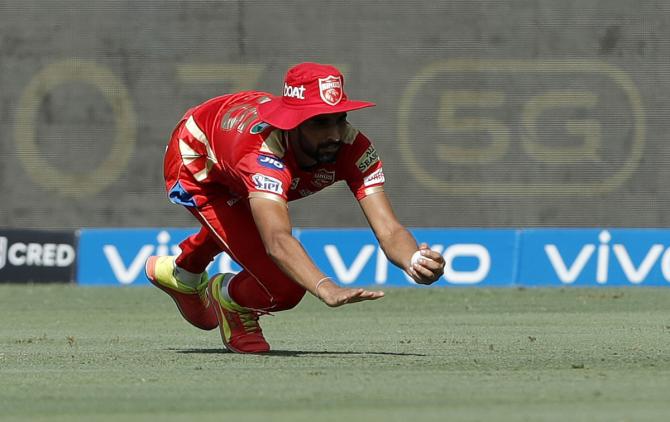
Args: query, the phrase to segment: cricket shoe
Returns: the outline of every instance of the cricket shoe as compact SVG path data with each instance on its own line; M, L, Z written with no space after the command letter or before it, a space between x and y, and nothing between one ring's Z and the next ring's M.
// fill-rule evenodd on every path
M270 347L263 335L258 320L260 315L267 315L267 312L245 308L224 297L221 292L222 285L225 286L235 274L227 273L214 275L210 280L207 289L207 294L212 305L215 309L218 320L220 333L224 344L228 350L237 353L264 353L270 351Z
M146 277L151 281L151 283L169 295L175 302L182 316L191 324L198 328L205 330L212 330L218 326L217 316L213 306L210 306L206 291L208 281L208 277L206 271L201 275L201 279L197 287L190 286L180 281L174 276L175 264L175 256L150 256L147 260L145 266Z

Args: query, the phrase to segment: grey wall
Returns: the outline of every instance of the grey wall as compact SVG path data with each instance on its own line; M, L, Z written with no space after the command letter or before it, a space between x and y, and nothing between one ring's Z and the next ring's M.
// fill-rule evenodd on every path
M303 60L336 63L345 73L350 97L377 101L378 107L351 113L351 120L374 140L385 164L387 190L401 220L411 226L664 226L669 223L668 142L670 6L663 1L280 1L15 1L0 1L0 227L50 227L195 225L188 214L164 198L161 171L163 149L174 124L186 108L210 97L234 90L252 88L279 92L286 67ZM291 205L295 226L356 226L366 224L345 186L337 186Z

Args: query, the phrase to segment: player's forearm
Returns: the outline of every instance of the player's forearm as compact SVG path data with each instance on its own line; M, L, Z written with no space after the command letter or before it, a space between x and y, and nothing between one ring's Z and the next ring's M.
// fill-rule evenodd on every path
M410 259L412 255L418 248L416 241L409 231L400 225L393 230L378 237L378 240L382 249L386 256L392 263L406 271L408 270L410 263Z
M337 307L345 304L378 299L385 295L382 291L370 291L360 288L342 288L332 281L329 277L325 277L308 256L299 242L291 236L282 236L274 240L272 247L268 247L268 253L277 265L291 278L330 307Z
M325 276L316 266L309 257L302 246L297 239L290 235L278 235L266 244L266 251L270 257L280 268L284 273L311 293L315 294L316 283Z

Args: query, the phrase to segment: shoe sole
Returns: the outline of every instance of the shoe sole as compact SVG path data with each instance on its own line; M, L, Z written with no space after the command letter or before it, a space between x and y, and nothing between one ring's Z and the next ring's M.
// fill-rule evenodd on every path
M159 258L156 256L151 256L147 261L145 265L145 273L148 280L155 286L166 293L175 303L180 313L185 320L195 327L204 330L209 331L214 329L219 326L201 326L197 325L190 321L182 307L180 303L173 295L174 292L156 281L155 273L153 270L155 267L155 263ZM217 319L218 321L218 314Z

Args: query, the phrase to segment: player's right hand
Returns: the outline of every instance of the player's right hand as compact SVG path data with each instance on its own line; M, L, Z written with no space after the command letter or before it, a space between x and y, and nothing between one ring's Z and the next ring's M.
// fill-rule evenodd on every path
M371 291L360 288L343 288L331 282L321 284L318 289L317 295L324 303L330 307L338 307L345 304L378 299L384 297L384 292L380 291Z

